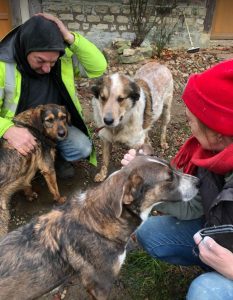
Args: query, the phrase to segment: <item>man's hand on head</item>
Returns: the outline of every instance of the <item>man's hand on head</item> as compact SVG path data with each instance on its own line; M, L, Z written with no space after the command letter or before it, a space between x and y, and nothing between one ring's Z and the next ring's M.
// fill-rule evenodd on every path
M70 45L73 44L74 40L74 36L67 28L62 21L55 16L51 14L47 13L38 13L37 16L41 16L49 20L55 22L58 27L62 35L65 42Z

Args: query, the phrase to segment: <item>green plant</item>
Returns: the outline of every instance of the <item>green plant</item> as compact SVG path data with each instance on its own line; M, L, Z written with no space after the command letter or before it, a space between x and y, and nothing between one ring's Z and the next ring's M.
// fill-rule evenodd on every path
M179 17L178 21L174 24L173 22L171 22L164 14L159 17L160 18L160 22L158 22L152 38L156 45L156 55L161 58L161 54L166 45L170 42L171 38L174 33L176 27L180 19Z
M154 28L154 32L153 39L156 44L156 54L159 58L164 48L170 41L171 37L174 32L177 23L172 26L173 23L168 22L168 18L171 14L172 10L177 6L176 0L154 0L152 3L147 0L130 0L130 8L131 24L133 29L135 33L135 38L132 43L132 47L140 46L143 41L148 33Z
M125 265L123 267L121 273L121 278L132 299L137 300L147 299L150 300L179 300L184 299L190 282L201 272L199 268L191 267L181 267L172 265L156 260L149 256L142 250L136 250L128 253Z
M155 15L152 22L149 22L150 16L152 16L154 11L154 9L148 9L148 0L130 0L130 18L131 24L136 36L132 43L132 47L135 47L140 46L146 35L151 29L153 27L155 20Z

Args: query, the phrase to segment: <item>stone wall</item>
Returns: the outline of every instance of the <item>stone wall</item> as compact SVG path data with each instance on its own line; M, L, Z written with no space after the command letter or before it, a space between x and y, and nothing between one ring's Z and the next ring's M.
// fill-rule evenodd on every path
M63 20L70 30L77 31L84 35L102 49L110 44L115 38L121 38L129 40L133 39L135 35L130 24L130 13L129 0L87 1L70 0L64 1L61 0L53 1L40 0L42 10L56 15ZM171 23L176 24L178 15L185 13L186 18L194 45L200 47L204 47L208 46L209 40L209 34L204 32L204 21L206 14L206 1L196 0L191 0L189 1L178 1L178 5L171 13L170 18ZM175 31L170 42L170 47L185 48L191 47L187 31L185 25L178 22L175 28ZM148 36L149 42L152 35L149 34Z

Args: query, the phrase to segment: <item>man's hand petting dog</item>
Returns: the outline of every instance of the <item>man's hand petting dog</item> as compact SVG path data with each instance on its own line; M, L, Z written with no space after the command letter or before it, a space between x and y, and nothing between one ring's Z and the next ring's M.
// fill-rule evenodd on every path
M27 128L20 128L15 126L11 126L6 132L3 136L3 138L7 140L9 144L21 154L25 156L31 152L33 151L37 144L36 139L29 131Z

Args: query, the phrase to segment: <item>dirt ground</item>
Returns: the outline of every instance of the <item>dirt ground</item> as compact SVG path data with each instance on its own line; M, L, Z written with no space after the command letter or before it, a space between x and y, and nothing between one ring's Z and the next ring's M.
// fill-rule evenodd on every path
M173 74L175 86L174 87L174 98L172 108L172 116L168 131L168 136L169 148L166 152L162 152L159 146L159 122L153 128L150 135L152 140L156 155L167 159L171 158L190 133L186 122L184 106L181 100L182 91L189 75L194 72L200 72L219 61L232 57L232 48L226 47L217 47L212 49L204 49L195 54L190 54L180 51L166 51L161 59L155 59L167 65L171 70ZM33 184L34 189L39 193L39 198L33 202L27 202L23 196L19 193L13 197L11 212L12 214L11 229L26 223L35 216L43 214L52 208L54 204L44 179L39 175L34 179ZM91 166L86 162L82 162L79 167L76 167L76 172L75 177L71 180L58 180L59 189L63 195L67 195L78 189L84 190L94 184L93 180L94 176L98 169ZM93 130L94 126L92 118L91 98L90 87L93 80L79 80L77 88L80 96L80 100L82 104L86 121ZM89 299L77 280L68 286L60 289L62 299L69 300L82 300ZM132 300L124 287L120 279L115 284L111 293L110 300L116 300L121 299L128 300ZM118 71L131 75L146 61L139 64L127 65L110 64L107 72L110 73ZM120 167L120 161L124 153L126 152L126 148L114 148L111 163L111 171ZM97 155L99 162L101 159L101 151L99 138L94 135L93 140L97 151ZM42 300L58 300L55 290L53 292L40 298Z

